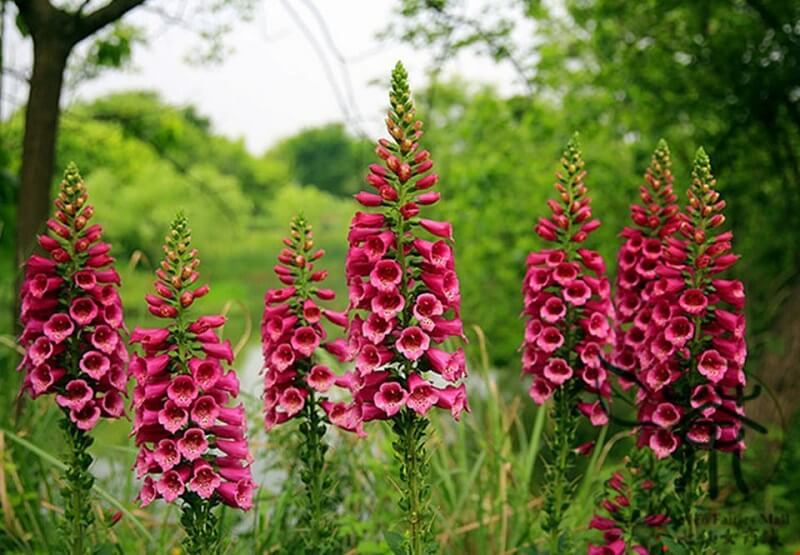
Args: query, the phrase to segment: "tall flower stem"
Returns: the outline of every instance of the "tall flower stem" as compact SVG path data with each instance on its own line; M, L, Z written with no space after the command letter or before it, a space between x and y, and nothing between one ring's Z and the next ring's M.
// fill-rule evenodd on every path
M292 218L289 236L283 240L285 247L280 253L274 271L285 288L268 290L265 297L265 309L262 321L262 352L265 361L264 394L265 428L269 431L281 423L298 419L301 439L297 448L297 460L301 461L300 475L305 493L299 500L298 546L292 546L291 550L324 554L342 552L337 540L335 516L337 505L336 486L333 479L326 475L326 456L328 449L325 439L328 421L324 408L328 402L325 395L336 379L328 367L319 363L317 352L326 335L322 324L323 318L334 325L345 327L347 315L319 307L315 299L326 301L333 300L334 292L320 287L328 274L327 270L315 269L317 263L324 255L324 250L315 248L312 227L302 214ZM288 356L292 363L284 362Z
M155 273L154 293L145 296L149 313L167 322L158 328L136 328L131 335L131 342L141 345L141 353L133 356L129 364L137 380L134 398L134 432L139 451L135 465L137 476L144 479L138 498L143 508L159 497L169 503L177 502L182 509L181 524L185 530L184 551L191 554L218 554L223 549L217 506L222 503L237 509L248 510L252 507L253 483L249 467L252 462L246 436L244 405L229 406L238 397L240 386L235 371L225 367L233 364L234 354L229 340L222 341L215 330L224 324L225 318L216 314L194 318L190 310L194 303L209 292L209 285L197 285L199 260L197 249L191 248L191 230L184 215L180 212L171 225L164 244L164 258Z
M573 135L564 150L554 186L558 195L547 202L551 215L539 219L534 231L552 247L530 253L526 261L527 272L523 282L524 316L527 320L522 349L522 372L532 377L529 394L535 403L542 405L552 398L549 413L553 421L553 429L548 438L549 458L546 462L546 491L541 525L552 553L572 553L563 520L576 494L576 477L571 475L575 456L577 428L582 413L594 427L608 424L608 404L611 388L601 361L612 340L610 290L603 260L600 254L583 246L591 233L600 226L600 221L592 217L591 201L584 178L587 174L577 135Z
M186 534L182 544L186 553L190 555L215 555L221 553L221 537L219 521L213 510L214 506L196 495L192 494L186 498L181 517L181 522Z
M681 523L679 539L690 555L704 555L712 552L711 538L700 530L698 516L706 496L704 476L707 472L705 454L689 447L683 447L677 459L679 465L676 482L676 492L679 503L679 512Z
M322 551L327 546L333 547L331 543L335 533L331 514L335 509L330 492L333 487L332 480L325 474L325 458L328 448L324 440L327 428L314 392L310 391L302 413L303 420L299 427L303 439L299 448L299 459L302 463L301 478L305 488L307 503L301 518L301 526L306 529L305 544L313 547L320 553L329 551Z
M80 429L66 417L60 422L65 434L67 446L67 469L64 474L65 486L62 491L65 503L64 513L67 550L70 555L84 555L88 546L88 531L94 519L90 502L90 493L95 480L89 471L92 461L92 456L87 452L93 441L92 437Z
M432 524L429 507L428 458L425 447L428 419L409 410L403 410L392 424L397 437L395 447L400 465L400 479L403 490L400 505L406 514L407 532L407 554L420 555L433 549ZM392 73L392 109L388 117L402 132L402 136L414 136L413 110L408 111L411 104L407 73L399 64ZM413 183L400 183L397 192L398 197L394 214L394 232L397 243L397 260L403 277L411 275L412 269L406 256L406 245L411 239L408 234L406 218L402 212L404 207L413 200ZM412 302L407 280L400 280L400 293L406 300L405 308L399 314L400 324L407 327L412 318ZM413 164L414 152L409 148L402 148L402 141L397 153L401 165ZM413 371L409 362L403 364L406 381ZM411 119L402 117L411 114Z
M455 421L468 409L465 384L466 368L463 348L450 353L435 347L452 338L465 336L460 316L461 296L455 268L452 224L420 217L423 208L440 202L440 193L432 190L438 180L429 151L420 149L423 123L417 118L405 68L398 62L391 75L390 107L385 121L391 139L379 139L375 154L385 163L371 165L366 181L376 192L361 191L354 197L362 205L379 211L357 212L351 223L346 271L350 301L347 339L334 350L341 360L355 360L355 369L336 383L350 390L354 402L326 407L331 423L363 435L363 423L374 420L392 420L394 450L399 468L398 490L405 528L402 540L394 533L386 534L394 552L414 555L437 552L430 509L429 460L424 444L429 430L428 412L435 407L449 410ZM450 385L437 386L425 376L436 374Z
M400 467L401 500L399 504L405 515L407 529L406 536L406 554L411 555L420 555L436 551L431 530L432 521L429 504L430 485L428 479L429 466L425 443L429 421L410 411L403 411L393 422L393 429L397 437L394 447Z
M543 528L547 533L551 553L565 553L569 551L563 531L563 518L575 493L576 481L569 477L569 472L574 463L573 445L575 440L578 424L578 418L574 408L574 400L570 398L569 392L559 388L554 395L552 412L554 423L554 429L549 441L551 452L555 454L555 459L547 465L546 470L545 517Z

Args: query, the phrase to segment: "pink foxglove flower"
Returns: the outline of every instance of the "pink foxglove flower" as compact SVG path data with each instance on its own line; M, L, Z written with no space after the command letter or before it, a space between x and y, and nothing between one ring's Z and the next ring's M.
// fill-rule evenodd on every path
M637 395L640 428L639 445L650 447L659 459L679 454L682 448L742 452L745 447L742 434L743 406L741 398L745 383L744 365L747 353L745 340L744 295L741 282L723 279L724 272L739 258L731 253L732 233L722 231L724 202L716 190L708 156L700 149L695 159L686 213L681 219L676 236L666 238L663 255L656 269L657 278L649 283L647 298L634 323L642 329L636 351L637 380L640 386Z
M597 399L610 397L610 384L601 360L614 335L608 321L612 312L609 297L609 284L605 274L605 267L599 255L583 246L590 232L598 227L598 220L593 219L584 178L586 174L577 141L574 137L564 153L556 187L559 199L548 201L553 216L540 219L535 232L545 240L554 243L554 247L531 253L528 257L523 289L526 326L522 350L522 372L531 376L530 396L539 405L555 394L569 397L568 404L582 412L595 425L604 425L608 421L605 409ZM578 403L582 395L584 402Z
M246 423L243 405L236 403L239 392L239 382L234 370L227 368L234 358L229 340L221 341L216 331L226 320L220 316L203 316L192 319L190 309L196 300L208 292L208 286L197 286L199 261L196 250L190 247L191 233L184 215L179 215L172 224L164 245L165 257L156 272L155 293L146 297L151 314L166 321L162 328L136 328L131 335L131 342L140 344L141 352L132 357L130 368L135 377L133 435L140 450L136 465L138 477L145 479L138 499L143 507L160 497L168 502L182 501L187 550L194 553L199 548L212 551L219 540L215 517L209 510L220 503L244 510L251 509L254 485L249 468L252 461L246 437ZM203 527L196 523L199 512L211 520Z
M356 370L337 380L337 384L350 390L352 401L328 404L329 420L345 429L363 434L363 423L372 420L391 420L398 438L395 443L400 461L424 460L424 446L428 412L435 409L448 410L456 421L468 407L464 382L467 372L463 349L444 349L444 341L465 337L460 315L461 299L453 249L453 231L451 223L419 217L424 208L437 202L441 196L431 190L438 181L429 152L420 148L423 122L416 118L405 69L398 63L393 72L387 126L391 140L381 139L375 150L383 164L373 164L366 179L376 192L359 194L355 198L369 211L356 213L351 223L346 264L350 319L346 341L330 344L329 350L343 360L355 361ZM420 483L427 479L419 464L403 464L401 479L409 530L406 540L417 546L432 540L430 515L425 501L405 487L411 482Z
M63 499L70 500L64 507L65 528L71 532L65 538L65 551L82 552L88 527L94 518L90 502L93 478L89 470L93 458L87 451L93 440L89 434L102 419L116 419L124 416L128 379L128 352L120 334L126 333L118 288L120 279L113 265L109 244L102 241L102 227L90 222L95 209L89 204L86 187L75 165L69 164L59 188L54 216L47 221L48 232L38 237L38 244L47 254L31 256L26 264L21 293L20 321L24 328L19 340L25 354L19 368L26 371L20 394L28 393L32 398L50 394L64 413L62 424L67 440L69 465L66 472Z
M300 415L310 416L310 412L317 410L323 394L333 385L335 376L331 370L317 361L317 352L325 342L326 335L323 320L344 328L347 323L347 315L323 308L317 304L319 300L328 300L329 295L320 286L327 276L327 270L315 270L315 264L324 254L323 249L315 250L312 228L301 215L292 219L290 236L284 239L284 246L274 270L285 288L268 290L265 296L265 305L261 323L262 351L265 363L264 394L265 425L268 432L276 425ZM316 418L324 421L324 415Z
M528 395L539 405L552 398L553 431L548 439L554 460L547 464L545 517L542 526L548 537L551 552L562 552L569 539L563 527L563 512L572 500L576 481L568 474L581 447L575 441L580 415L584 415L594 427L608 424L607 403L612 391L603 359L613 340L613 330L609 321L613 313L604 262L598 253L583 246L591 232L599 228L599 220L593 219L585 178L584 163L576 135L569 142L563 154L555 186L558 197L547 202L552 216L540 219L535 228L536 234L554 246L528 254L527 269L522 288L526 323L522 347L522 372L532 377Z
M117 289L120 282L109 253L110 245L101 241L102 227L89 223L94 211L88 200L86 188L75 166L70 164L60 187L54 218L48 221L48 233L39 237L39 245L47 252L46 256L32 255L26 265L21 294L21 322L24 328L19 341L26 353L19 367L27 372L21 389L33 398L52 393L69 420L80 430L89 431L103 418L121 418L120 399L127 395L127 375L128 353L119 333L124 331L121 302Z
M415 116L404 69L399 64L395 70L387 128L393 140L380 139L375 151L384 163L371 165L367 180L377 193L365 193L355 198L367 208L378 208L375 212L357 213L351 223L346 268L349 289L351 317L346 345L333 345L331 351L344 360L354 360L361 378L380 377L367 388L358 380L346 385L353 396L353 412L360 422L348 428L358 432L364 420L394 418L403 407L422 416L438 404L440 395L451 396L447 387L454 387L464 393L465 359L462 350L446 351L436 346L451 338L463 337L458 279L455 271L451 224L417 217L422 207L439 201L429 190L438 181L428 151L419 148L422 124ZM457 420L468 405L463 401L451 413Z
M618 269L614 301L616 316L615 344L612 360L617 367L632 372L636 367L636 352L641 346L645 332L650 322L650 315L646 306L660 277L657 273L658 266L663 263L668 238L677 230L679 223L679 210L673 188L670 153L666 142L662 140L658 144L645 175L645 184L640 186L641 204L632 204L631 216L634 226L624 228L621 235L625 240L617 255ZM628 387L630 382L623 379L623 386ZM684 328L684 333L692 332Z
M333 300L333 292L320 286L327 276L327 270L315 270L315 263L324 256L324 251L315 249L312 228L301 215L292 219L290 236L286 238L274 270L284 288L267 290L261 328L263 357L265 363L264 386L264 422L268 432L278 425L297 418L302 420L297 428L302 437L297 458L303 468L300 474L306 494L300 508L300 520L304 531L302 552L330 553L340 551L335 545L335 522L332 511L319 511L320 506L336 506L332 497L333 481L327 474L325 455L328 447L323 438L327 430L326 420L338 424L325 395L338 379L327 365L321 364L319 359L326 337L324 321L343 328L347 326L347 315L320 307L317 302Z

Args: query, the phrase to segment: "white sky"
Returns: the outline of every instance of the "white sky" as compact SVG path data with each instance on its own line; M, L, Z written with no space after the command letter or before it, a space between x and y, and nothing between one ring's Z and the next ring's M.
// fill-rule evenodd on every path
M147 46L135 49L132 71L108 72L67 92L65 102L91 98L113 91L132 89L156 89L170 103L196 105L202 115L210 117L215 131L231 137L243 137L251 152L258 153L279 139L306 127L332 121L348 121L325 74L324 67L311 44L280 0L261 0L252 22L237 22L226 43L232 50L221 65L193 66L186 62L187 51L199 40L177 26L166 26L142 10L128 15L130 22L143 24L154 37ZM336 47L344 58L351 77L352 92L349 121L354 123L358 112L361 126L371 137L381 136L389 73L397 59L402 59L410 73L412 85L423 86L433 52L415 51L408 45L380 42L375 36L392 18L396 0L312 0L324 18ZM462 55L446 65L445 76L456 74L475 82L492 82L503 92L514 90L514 74L511 68L497 65L485 58ZM325 41L321 28L303 1L287 0L321 44L343 96L347 98L344 68ZM19 38L9 20L10 33L6 40L6 65L28 73L30 69L30 42ZM16 79L5 78L4 117L27 96L25 86ZM160 0L151 0L151 5L156 6Z

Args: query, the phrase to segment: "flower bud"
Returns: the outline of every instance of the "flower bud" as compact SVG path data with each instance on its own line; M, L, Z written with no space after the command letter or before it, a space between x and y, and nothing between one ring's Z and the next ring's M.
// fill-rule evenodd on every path
M368 183L377 189L379 189L385 186L389 186L388 181L383 177L373 173L368 173L365 179Z
M394 155L390 155L386 160L387 166L389 169L396 173L398 172L401 164L400 160Z
M416 199L417 204L422 205L430 205L434 204L440 200L441 195L437 192L431 191L419 195Z
M397 174L399 179L401 183L406 183L411 176L411 168L409 164L403 162L398 169Z
M182 293L180 297L180 303L183 308L187 308L193 303L194 297L192 292L187 290Z
M400 211L403 218L407 220L412 218L419 214L420 209L419 209L418 205L413 202L410 202L401 207Z
M381 188L379 192L381 198L389 202L396 201L398 197L398 193L392 186L386 186Z
M432 173L425 176L420 179L415 183L415 187L420 190L428 189L434 186L438 181L439 177L436 173Z
M354 198L361 204L368 207L374 207L382 205L383 200L380 196L362 191L355 195L354 194Z

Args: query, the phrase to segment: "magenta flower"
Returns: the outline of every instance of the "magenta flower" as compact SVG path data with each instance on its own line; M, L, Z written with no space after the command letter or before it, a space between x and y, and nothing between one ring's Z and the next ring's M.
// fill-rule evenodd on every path
M168 502L173 502L185 492L185 483L180 473L174 470L170 470L163 473L161 477L156 483L156 493Z
M39 236L39 243L47 256L33 255L27 262L21 292L21 322L24 328L19 340L26 353L20 366L26 373L21 393L27 392L32 398L52 393L70 421L80 430L89 431L103 418L115 419L124 415L124 397L127 393L127 370L128 354L119 334L124 331L121 302L117 290L119 280L109 255L110 245L101 241L102 231L100 225L88 225L94 211L89 203L86 188L76 168L71 164L67 169L56 201L54 218L48 221L49 234Z
M117 390L109 390L102 398L100 402L102 410L113 417L119 417L123 415L125 410L125 401L122 395Z
M320 364L313 366L306 377L306 382L311 388L320 393L327 392L334 383L335 379L334 373L326 366Z
M68 383L63 394L56 394L56 402L61 406L65 408L79 410L94 398L94 392L84 379L77 379Z
M324 250L315 250L312 229L302 216L292 219L290 237L284 239L285 248L280 253L274 270L280 281L290 287L267 290L261 328L262 336L262 348L265 364L264 397L265 423L267 430L304 412L307 402L310 410L318 411L319 394L327 391L334 384L335 376L328 368L316 363L317 352L326 335L322 323L323 318L336 326L346 327L346 315L318 307L316 299L331 299L333 293L319 287L327 276L327 270L315 271L315 264L324 254Z
M290 418L299 413L305 405L305 399L306 395L305 391L294 387L287 387L280 395L278 403L287 415Z
M390 417L397 413L405 405L408 398L408 393L399 382L385 382L379 386L378 392L374 394L373 401L376 407L384 412Z
M401 331L399 336L395 345L397 351L403 355L408 359L414 361L419 359L430 347L430 338L422 329L416 326L412 326Z
M610 386L601 367L605 349L611 340L609 287L604 265L598 253L579 246L599 224L592 216L584 178L583 162L577 142L574 138L569 144L562 160L563 173L559 173L556 186L560 201L548 201L553 216L539 220L535 230L543 239L557 243L556 248L531 253L527 260L527 272L523 283L524 315L527 319L522 351L523 372L534 377L529 392L535 403L541 404L560 391L570 391L570 402L576 407L593 406L592 410L580 410L596 425L604 425L607 421L603 404L579 403L580 392L585 392L588 401L610 397Z
M213 426L216 421L220 416L221 410L213 396L206 395L198 398L193 404L191 410L191 419L201 427L205 429Z
M211 389L219 382L222 377L222 369L218 361L211 359L190 359L189 365L194 381L199 387L206 391Z
M618 270L614 301L616 312L616 337L612 361L619 367L626 370L634 370L636 353L641 343L635 336L644 334L648 326L651 312L642 309L661 282L661 276L657 275L656 269L670 249L668 238L677 230L679 223L679 210L673 188L674 177L671 171L671 159L668 145L662 140L658 144L644 177L645 183L640 187L641 203L632 205L631 216L634 226L623 229L621 235L625 240L618 253ZM674 331L667 331L667 340L677 344ZM631 381L622 379L622 386L629 387Z
M145 478L138 498L143 506L160 497L168 502L183 500L183 512L204 511L213 526L217 519L209 510L221 502L246 511L252 504L248 496L255 486L250 477L251 458L248 447L242 405L232 406L240 390L236 373L225 368L234 359L229 342L222 342L215 331L226 320L220 316L203 316L192 320L189 311L195 300L208 293L208 286L197 286L199 261L196 250L190 248L190 230L184 217L180 214L173 223L165 241L166 257L156 272L155 293L145 297L150 313L167 321L163 328L149 329L137 328L131 335L131 342L140 344L141 353L132 357L131 366L136 379L134 394L134 435L140 450L136 465L138 477ZM222 465L237 472L239 479L232 485L240 490L238 496L229 496L229 481L221 477ZM186 542L211 541L207 527L197 530L188 525ZM195 522L191 516L183 522Z
M222 483L221 476L214 471L212 466L203 460L198 460L193 467L193 476L188 485L188 489L193 492L198 494L202 499L210 499Z
M190 407L192 403L199 393L199 389L191 375L179 375L171 380L167 388L167 398L180 408L186 408Z
M330 403L325 407L330 421L346 430L365 436L364 423L374 420L390 420L397 438L394 444L401 461L424 457L426 415L434 407L449 411L456 420L468 406L462 381L467 374L463 351L447 352L440 347L447 339L465 336L460 316L461 299L453 249L453 228L450 223L420 217L422 210L440 201L441 195L432 189L438 181L429 152L420 148L423 122L417 119L404 68L399 62L393 71L387 127L391 139L378 140L375 152L383 163L370 165L366 181L376 192L356 194L356 200L369 211L354 214L348 236L349 245L345 266L348 289L350 321L345 342L329 344L329 351L343 361L355 361L356 371L337 380L337 385L349 390L352 400L348 403ZM434 540L430 537L429 510L423 500L404 489L404 506L409 526L408 543L419 546ZM414 476L402 476L402 483L423 483L427 478L419 468L413 468Z
M267 290L261 327L262 349L265 364L264 381L264 424L268 432L278 425L299 418L303 421L297 428L302 437L299 460L303 468L300 474L305 486L306 495L300 499L302 520L305 531L303 552L314 552L335 535L335 522L331 515L321 513L318 507L336 504L330 497L330 479L326 477L325 443L326 421L341 426L348 414L327 400L325 394L339 380L328 367L319 363L320 346L334 353L343 341L324 343L327 334L322 322L345 328L348 315L319 307L318 301L329 301L335 298L334 291L320 287L328 271L315 269L315 264L324 256L324 251L315 249L312 228L302 216L297 216L290 223L290 236L286 238L274 269L279 281L287 287ZM392 267L375 266L373 274L376 285L389 292L395 288L393 281L397 278ZM243 481L241 486L227 486L224 494L230 503L246 494ZM371 357L360 360L360 371L381 361L382 353L370 353ZM221 444L221 448L236 451L236 441ZM221 475L229 477L230 471L226 468ZM382 243L372 247L380 250Z
M197 428L192 428L185 431L182 438L177 441L177 447L183 458L189 461L194 461L203 455L207 450L209 445L204 430Z
M650 281L632 328L625 333L630 335L635 328L639 336L633 357L627 357L639 386L638 394L639 445L648 445L659 458L682 455L681 447L740 452L745 448L743 440L741 392L745 385L744 364L747 352L744 335L745 321L742 313L744 294L741 282L720 279L720 274L731 266L737 256L730 254L732 233L718 231L724 220L724 201L720 200L707 156L701 149L695 159L686 214L680 215L676 235L664 234L664 251L656 269L656 278Z
M411 374L408 379L409 394L407 398L406 405L408 408L421 415L425 415L431 408L437 404L439 397L437 390L428 382L418 374Z
M69 414L71 419L80 430L84 431L88 431L93 429L97 423L101 415L100 405L93 400L90 400L81 407L79 408L71 408Z
M177 406L174 402L170 400L164 406L158 413L158 423L162 425L167 431L174 434L188 423L189 415L186 410Z
M250 478L245 478L236 482L226 481L221 483L216 490L222 500L226 505L247 510L251 509L253 504L252 497L255 486Z
M67 314L63 313L56 313L51 316L43 326L44 335L49 339L52 344L59 344L72 335L75 328L73 322Z
M384 163L371 165L366 181L376 190L376 194L364 193L355 197L364 207L379 209L371 213L357 212L351 223L346 268L351 314L346 348L335 350L342 360L354 360L359 374L366 379L379 379L364 395L359 381L342 385L350 390L356 408L347 414L363 420L397 418L405 406L419 415L425 414L438 403L437 389L422 376L429 371L446 381L457 385L467 374L463 351L448 352L435 347L450 338L463 336L458 280L454 271L453 232L451 223L417 217L422 207L436 203L440 196L429 189L438 181L428 152L420 149L418 141L422 134L422 122L416 120L407 87L405 72L399 64L393 76L392 109L387 125L394 142L381 139L375 151ZM360 431L348 418L346 429Z

